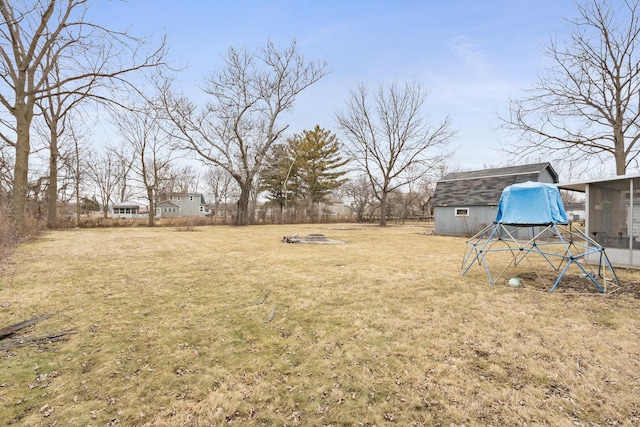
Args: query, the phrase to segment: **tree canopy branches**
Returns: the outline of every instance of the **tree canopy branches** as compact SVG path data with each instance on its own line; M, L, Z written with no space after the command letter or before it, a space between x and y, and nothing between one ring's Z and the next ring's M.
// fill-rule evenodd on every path
M562 42L551 39L543 48L544 55L550 59L551 66L542 73L522 98L511 100L509 116L503 118L504 126L522 136L523 141L504 148L518 159L537 154L543 156L561 156L569 161L604 162L613 158L617 175L625 174L629 166L638 166L638 141L640 134L640 12L638 0L615 2L608 0L588 0L583 4L578 4L578 18L568 21L572 27L569 39Z

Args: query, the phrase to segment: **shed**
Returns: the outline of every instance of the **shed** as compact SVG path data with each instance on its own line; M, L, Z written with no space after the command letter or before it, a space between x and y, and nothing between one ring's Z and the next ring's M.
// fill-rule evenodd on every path
M558 175L549 162L453 173L446 175L437 183L433 199L435 223L435 233L445 235L472 236L495 221L499 202L503 189L510 185L530 181L554 184L558 182Z
M603 179L597 179L579 182L558 184L558 188L585 193L585 233L604 247L611 263L618 266L629 267L640 267L640 175L626 175Z

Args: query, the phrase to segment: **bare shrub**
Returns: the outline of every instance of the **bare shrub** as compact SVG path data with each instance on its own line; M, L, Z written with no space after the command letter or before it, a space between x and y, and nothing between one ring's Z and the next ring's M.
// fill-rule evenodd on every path
M38 235L41 229L41 225L37 219L30 217L26 217L24 224L20 225L10 216L8 208L0 209L0 261L4 259L11 254L16 247L21 244L30 241Z
M81 218L81 228L111 228L134 227L144 227L148 226L148 220L145 218L136 219L126 218L107 218L95 216L93 217Z
M139 227L148 227L148 220L145 218L132 219L128 218L107 218L95 216L93 217L82 218L81 223L81 228L106 228ZM166 227L192 227L210 225L215 225L214 219L210 217L177 217L175 218L160 218L155 221L155 226Z

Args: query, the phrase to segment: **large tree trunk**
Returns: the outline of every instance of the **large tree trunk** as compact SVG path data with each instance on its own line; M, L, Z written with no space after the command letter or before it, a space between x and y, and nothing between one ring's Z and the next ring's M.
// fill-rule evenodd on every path
M387 224L386 216L387 206L387 197L388 193L387 191L383 189L382 192L380 200L380 213L381 217L379 226L386 226Z
M248 185L244 184L240 184L241 193L239 199L237 203L237 213L235 221L235 225L239 226L243 226L250 225L251 223L250 207L249 205L251 193L251 184Z
M626 174L626 161L627 153L625 153L625 136L622 130L622 123L615 123L613 127L614 135L614 156L616 168L616 175L620 176Z
M30 150L30 131L32 115L27 110L25 104L18 104L16 107L16 120L17 138L15 146L16 155L15 160L13 182L13 198L11 208L11 213L14 220L20 226L24 226L27 207L28 183L29 156Z

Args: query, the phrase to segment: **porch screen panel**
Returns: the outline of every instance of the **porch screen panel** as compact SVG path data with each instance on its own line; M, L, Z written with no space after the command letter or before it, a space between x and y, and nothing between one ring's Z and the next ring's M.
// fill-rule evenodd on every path
M632 194L629 212L628 214L631 222L630 232L632 249L640 250L640 178L634 178L632 184Z
M633 230L629 227L629 209L630 205L629 188L629 182L626 180L601 183L591 184L589 195L590 201L589 205L590 224L589 228L592 235L598 243L605 247L620 248L629 248L630 234ZM638 233L640 236L640 222L638 224ZM638 218L640 220L640 211Z

